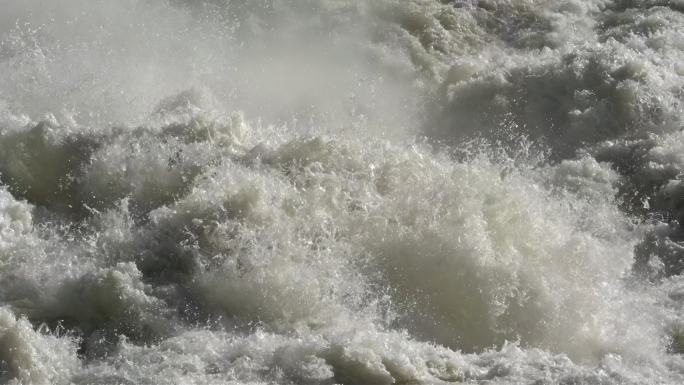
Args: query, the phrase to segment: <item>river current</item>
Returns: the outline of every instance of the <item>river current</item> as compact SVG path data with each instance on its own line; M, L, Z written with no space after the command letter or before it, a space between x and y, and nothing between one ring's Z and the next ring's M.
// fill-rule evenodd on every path
M194 0L0 0L0 383L19 384L522 384L678 384L684 383L684 172L684 3L680 0Z

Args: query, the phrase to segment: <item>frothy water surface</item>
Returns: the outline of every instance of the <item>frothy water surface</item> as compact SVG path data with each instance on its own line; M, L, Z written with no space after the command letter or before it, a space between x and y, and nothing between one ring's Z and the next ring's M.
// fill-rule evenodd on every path
M0 0L0 283L0 382L11 384L643 384L684 383L684 143L684 5L678 0L591 1L275 0L249 2L212 0L26 1Z

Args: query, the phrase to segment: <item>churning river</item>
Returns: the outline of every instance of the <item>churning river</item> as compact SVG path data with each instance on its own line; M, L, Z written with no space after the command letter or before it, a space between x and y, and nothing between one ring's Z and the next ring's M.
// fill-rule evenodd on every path
M680 0L83 0L0 0L0 384L33 384L294 384L684 384L684 199L684 2Z

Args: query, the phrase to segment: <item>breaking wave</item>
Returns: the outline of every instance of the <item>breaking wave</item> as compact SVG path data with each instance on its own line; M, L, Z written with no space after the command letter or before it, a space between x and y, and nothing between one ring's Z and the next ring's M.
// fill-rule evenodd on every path
M453 383L674 384L684 381L684 231L680 226L684 218L684 7L679 0L583 1L279 0L252 2L210 0L22 1L0 0L0 293L0 381L11 384L327 384Z

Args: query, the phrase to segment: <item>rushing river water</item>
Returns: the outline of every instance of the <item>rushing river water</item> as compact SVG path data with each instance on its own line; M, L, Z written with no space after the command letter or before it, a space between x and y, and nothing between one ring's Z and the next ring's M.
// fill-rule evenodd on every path
M10 384L447 384L680 384L684 382L684 188L684 2L680 0L194 0L0 0L0 382Z

